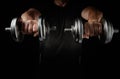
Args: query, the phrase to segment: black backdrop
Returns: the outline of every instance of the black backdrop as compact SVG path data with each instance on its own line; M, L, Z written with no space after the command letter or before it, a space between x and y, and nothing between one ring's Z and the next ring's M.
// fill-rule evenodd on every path
M28 36L22 43L17 43L13 41L9 32L4 31L4 28L10 26L10 23L12 18L20 16L23 12L31 7L38 7L39 2L43 8L47 6L43 4L50 4L50 1L52 0L36 0L38 1L32 0L11 0L10 2L6 1L7 2L1 2L1 10L0 14L1 18L0 31L0 40L1 50L0 50L3 66L5 65L7 70L14 70L17 72L22 69L22 70L26 71L30 70L31 72L35 70L37 60L36 56L38 55L38 48L39 44L38 43L37 38L33 38ZM120 46L119 41L120 37L117 33L115 36L114 34L113 40L108 44L101 44L97 41L98 42L92 41L88 41L83 42L83 51L85 54L90 56L85 59L89 71L92 71L93 68L98 71L101 70L102 72L111 71L113 73L112 71L111 70L116 70L118 68L119 60L119 50ZM120 16L119 7L119 1L101 0L74 0L73 3L74 1L73 5L77 7L81 7L79 8L82 9L87 6L91 5L94 6L102 11L103 11L105 17L106 17L113 23L114 27L120 29L120 24L119 20ZM110 70L111 69L110 71L109 69L110 66ZM33 5L36 4L38 5ZM101 75L103 75L102 73ZM32 69L29 69L30 68Z

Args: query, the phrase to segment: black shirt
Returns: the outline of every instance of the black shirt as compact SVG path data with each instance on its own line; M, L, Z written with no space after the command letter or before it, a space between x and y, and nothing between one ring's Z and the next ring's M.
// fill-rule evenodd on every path
M42 60L43 63L51 63L58 64L56 63L60 64L58 63L63 64L65 64L70 63L68 64L80 63L80 58L82 54L81 48L81 44L74 41L76 40L73 37L73 33L70 31L64 32L64 29L67 28L71 28L71 27L74 23L75 19L79 17L80 19L79 15L75 14L76 12L74 14L72 13L70 12L75 12L68 8L70 7L69 6L63 7L59 7L54 4L53 5L48 7L47 10L43 11L43 16L48 23L49 23L50 27L50 28L55 27L56 27L56 30L52 31L51 30L49 34L48 34L46 39L42 42L40 42L40 49L41 49L40 51L43 57Z

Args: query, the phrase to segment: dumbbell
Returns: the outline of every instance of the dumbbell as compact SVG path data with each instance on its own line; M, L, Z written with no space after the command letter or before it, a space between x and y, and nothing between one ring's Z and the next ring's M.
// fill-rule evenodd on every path
M82 20L79 18L75 19L73 26L72 24L71 27L72 28L66 28L65 27L64 32L68 31L72 32L72 34L76 42L81 43L82 43L84 31L83 24ZM39 17L38 24L39 39L40 41L44 41L46 39L47 35L48 33L49 35L50 30L56 30L56 27L52 28L51 29L48 23L47 23L45 19L41 17L40 19ZM112 39L114 33L118 33L119 31L118 29L114 29L112 23L111 23L108 21L104 19L102 22L103 28L103 34L105 37L105 43L109 43ZM15 19L12 19L11 24L9 28L5 28L5 30L10 30L12 36L14 40L18 42L23 40L24 36L22 33L21 28L21 27L17 25L17 18L13 18Z
M112 39L114 34L117 33L119 33L119 30L118 29L114 29L112 23L105 19L102 19L102 30L103 28L102 32L102 36L100 35L98 35L98 36L100 40L103 39L104 39L104 43L106 44L110 42L111 42ZM81 41L85 38L83 37L84 31L84 27L83 29L84 26L82 20L79 18L74 21L74 25L71 26L71 28L65 28L64 31L71 31L73 34L73 36L76 42L81 43L83 42Z
M98 35L100 40L102 39L104 39L104 42L106 44L112 41L113 36L115 33L119 33L119 30L118 29L116 29L113 27L113 24L109 20L107 20L104 18L103 18L101 23L102 23L102 34L101 35ZM82 33L83 34L84 33L84 30L83 27L84 25L80 24L81 29L82 28L82 32L80 32L81 30L78 30L79 31L79 33ZM81 36L82 39L79 39L78 37L76 39L78 39L78 40L75 40L78 41L79 43L81 43L81 41L79 41L83 39L83 37L82 37L83 35ZM75 21L75 26L77 22L77 24L81 23L81 22L79 22L80 20L79 21ZM78 26L78 27L80 27ZM78 23L79 22L79 23ZM102 36L101 36L102 35Z
M24 34L22 32L22 26L19 26L18 23L18 18L13 18L11 22L10 27L6 27L5 30L6 31L10 31L11 33L12 39L17 42L19 42L23 41L24 37ZM44 18L40 17L38 21L38 25L39 39L40 41L44 41L45 40L47 35L50 31L51 30L56 30L56 28L50 28L48 23L46 22Z

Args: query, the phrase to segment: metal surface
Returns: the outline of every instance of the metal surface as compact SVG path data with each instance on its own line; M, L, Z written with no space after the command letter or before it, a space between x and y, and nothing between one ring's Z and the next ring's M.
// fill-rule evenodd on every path
M114 33L118 33L120 31L118 29L114 29L112 23L111 23L108 21L104 19L103 24L103 28L105 39L105 43L107 43L111 42L113 37Z
M10 27L5 28L6 31L10 31L11 33L11 35L14 41L19 42L23 40L24 36L21 32L20 28L17 24L17 18L13 18L11 22L11 23Z

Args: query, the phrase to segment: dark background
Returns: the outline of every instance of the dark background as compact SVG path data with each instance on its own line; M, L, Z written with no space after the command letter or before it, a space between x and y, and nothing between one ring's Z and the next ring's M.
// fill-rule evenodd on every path
M39 45L37 38L33 38L30 36L25 37L24 41L21 43L17 43L13 40L12 39L10 33L5 31L4 30L5 27L9 27L12 19L15 17L19 17L23 12L32 7L36 8L40 5L42 7L41 10L48 4L49 5L51 5L51 0L11 0L9 3L8 1L2 2L0 3L1 9L1 15L0 36L0 44L1 48L0 50L3 66L5 65L6 67L5 69L9 71L14 70L14 72L23 71L31 71L31 72L36 70L37 69L33 67L36 67L37 60L36 56L38 55ZM85 62L83 63L87 64L88 68L88 71L92 71L97 72L101 71L103 73L99 74L102 76L104 75L107 77L105 74L105 73L109 73L108 72L113 75L114 72L118 72L115 70L118 70L120 46L119 42L120 36L119 34L115 34L117 35L114 35L113 40L108 44L104 44L99 41L100 40L95 41L91 40L85 40L83 43L83 51L85 56L86 54ZM113 23L114 27L120 29L120 24L119 20L120 16L119 7L120 4L119 1L111 0L75 0L72 2L71 0L72 6L77 7L78 10L75 10L75 12L79 12L85 7L91 5L99 9L104 13L104 17L106 17ZM10 5L7 5L8 4ZM32 69L29 69L30 68Z

